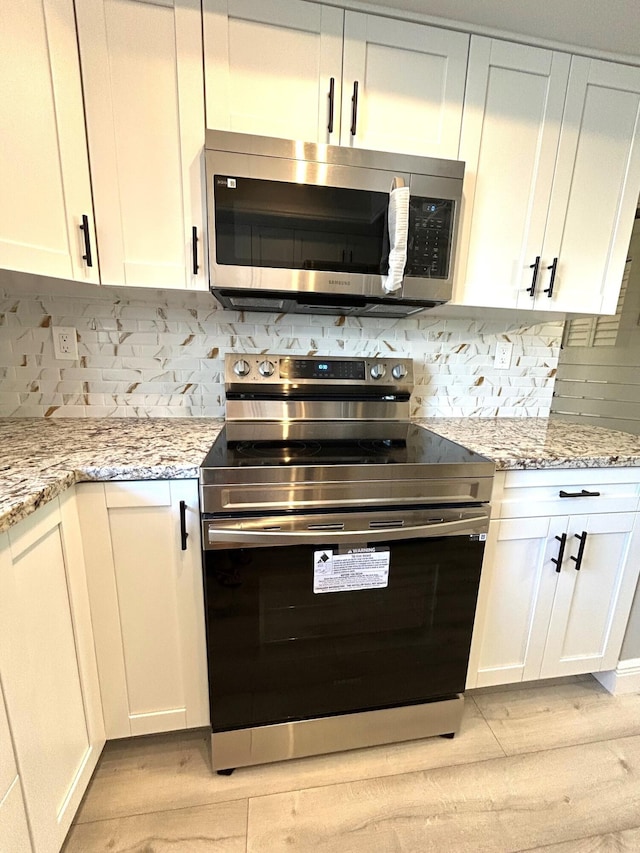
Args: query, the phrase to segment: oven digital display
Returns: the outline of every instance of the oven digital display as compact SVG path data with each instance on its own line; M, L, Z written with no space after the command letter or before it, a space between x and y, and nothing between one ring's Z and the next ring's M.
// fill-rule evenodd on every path
M289 379L317 379L340 380L365 380L365 361L336 361L321 359L287 359L280 360L280 376Z

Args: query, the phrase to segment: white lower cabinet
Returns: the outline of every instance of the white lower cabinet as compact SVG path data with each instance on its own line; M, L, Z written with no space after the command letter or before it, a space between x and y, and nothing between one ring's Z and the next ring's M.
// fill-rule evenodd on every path
M106 732L108 739L208 725L209 719L198 494L198 480L91 483L81 485L81 519ZM182 551L181 512L188 537Z
M616 665L640 569L640 526L637 519L638 486L629 475L633 468L610 471L538 471L514 472L498 475L494 510L485 555L466 687L476 687L605 670Z
M0 684L0 850L15 853L31 853L32 850L19 778L17 774L17 770L9 726L2 691Z
M19 778L14 780L0 806L0 850L31 850L25 833L24 808L27 815L35 853L58 853L98 759L105 740L75 493L73 488L0 536L0 674Z

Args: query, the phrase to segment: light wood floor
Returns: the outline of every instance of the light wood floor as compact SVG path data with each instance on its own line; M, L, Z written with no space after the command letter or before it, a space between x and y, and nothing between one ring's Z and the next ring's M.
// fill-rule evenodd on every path
M603 851L640 851L640 694L612 697L591 676L467 692L463 729L453 741L439 738L238 770L229 778L211 774L207 736L200 731L108 743L66 843L63 853L177 853L208 851L231 853L469 853L520 851L563 853Z

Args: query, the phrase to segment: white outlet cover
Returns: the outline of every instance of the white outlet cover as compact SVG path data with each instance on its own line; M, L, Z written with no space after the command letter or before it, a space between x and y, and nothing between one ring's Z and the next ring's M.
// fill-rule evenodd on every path
M508 341L499 341L496 345L494 363L495 369L508 369L511 364L512 353L513 347L513 343Z
M78 360L77 333L75 327L52 327L54 354L55 358L61 360Z

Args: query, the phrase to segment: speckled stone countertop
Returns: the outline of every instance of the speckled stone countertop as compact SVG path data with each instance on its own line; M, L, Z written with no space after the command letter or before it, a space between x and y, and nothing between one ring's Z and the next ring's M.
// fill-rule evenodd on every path
M197 478L200 464L223 425L223 421L205 418L163 419L52 419L35 418L31 419L0 419L0 534L76 482L98 480ZM416 420L419 424L493 459L498 470L537 468L579 468L640 466L640 437L624 433L552 419L516 418L443 418Z
M418 424L494 460L497 470L620 467L640 466L640 436L593 426L574 423L551 417L551 419L535 418L436 418L415 420Z
M89 419L76 418L62 419L0 419L0 534L76 482L98 480L169 479L196 478L201 463L223 425L223 421L208 418L152 419L119 418Z

